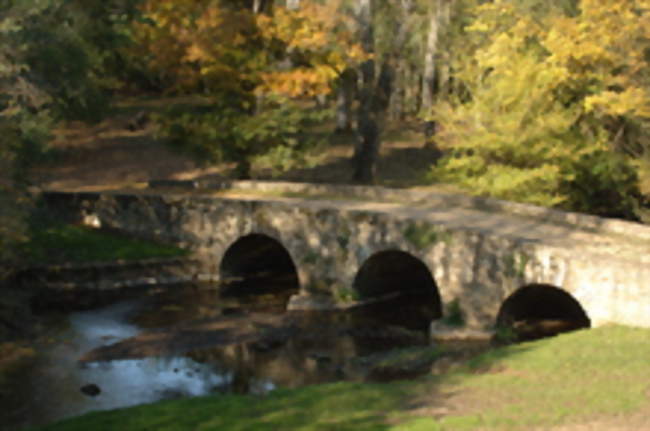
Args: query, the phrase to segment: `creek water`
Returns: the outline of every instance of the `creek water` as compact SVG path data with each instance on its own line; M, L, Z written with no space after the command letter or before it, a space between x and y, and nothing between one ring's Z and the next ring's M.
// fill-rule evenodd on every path
M292 387L341 380L363 380L369 377L361 359L399 347L429 344L425 329L431 319L421 298L400 304L390 304L355 313L292 313L289 319L284 311L288 295L278 294L224 298L217 291L195 286L177 286L172 288L150 290L123 301L92 310L72 312L67 317L68 325L49 342L38 346L36 358L13 376L13 380L1 393L3 408L0 414L0 430L17 430L93 411L119 408L166 399L232 392L243 393L264 393L279 387ZM79 361L88 353L149 332L156 334L175 333L174 340L153 351L135 352L103 360L101 354L91 360ZM208 325L215 320L231 329L242 330L241 326L251 325L241 342L211 343L210 330L203 330L199 343L182 327L190 321ZM82 388L89 385L100 392L93 396L83 393ZM271 337L251 338L251 333L266 331Z

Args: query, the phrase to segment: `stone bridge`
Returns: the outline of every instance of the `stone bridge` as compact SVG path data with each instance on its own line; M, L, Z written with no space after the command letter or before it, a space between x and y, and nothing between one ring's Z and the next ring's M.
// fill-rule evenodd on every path
M78 218L141 237L172 243L191 249L201 259L206 274L223 280L276 270L295 271L299 292L290 299L289 307L295 309L350 307L399 295L424 292L427 303L438 317L459 312L468 328L487 329L504 320L569 318L581 320L583 327L613 323L650 327L650 229L641 225L499 201L437 192L342 186L244 182L213 184L206 188L194 182L152 184L149 189L126 192L46 193L48 204L73 211Z

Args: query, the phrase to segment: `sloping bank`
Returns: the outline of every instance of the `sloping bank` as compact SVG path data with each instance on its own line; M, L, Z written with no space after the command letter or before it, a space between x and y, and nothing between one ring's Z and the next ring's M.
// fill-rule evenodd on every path
M183 277L193 273L191 258L187 257L187 252L177 247L129 238L119 234L73 225L48 221L38 224L30 233L30 239L20 251L22 264L13 266L10 276L0 281L0 385L4 373L10 372L16 361L29 355L29 347L35 339L52 329L51 313L62 310L96 305L96 299L114 297L122 294L125 288L183 281Z
M277 390L263 397L231 395L221 395L164 402L121 410L93 413L41 428L40 431L141 431L238 430L365 431L474 430L481 429L514 430L549 429L564 424L563 430L571 429L572 424L590 424L588 429L641 429L650 411L650 330L616 326L607 326L591 330L579 331L553 338L496 349L447 374L427 376L414 381L378 384L341 383L310 386L293 390Z

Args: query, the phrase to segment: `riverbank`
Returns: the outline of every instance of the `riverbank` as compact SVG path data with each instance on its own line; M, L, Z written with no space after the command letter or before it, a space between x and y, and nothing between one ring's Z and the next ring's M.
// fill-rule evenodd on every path
M176 247L148 242L101 230L57 222L50 219L41 221L33 226L29 241L19 250L21 266L14 266L8 278L0 281L0 384L3 376L33 354L31 346L36 339L46 336L59 310L52 306L52 300L74 293L68 287L66 292L49 291L45 288L51 273L58 277L69 276L71 281L75 281L74 270L83 271L83 281L89 284L107 276L98 267L111 265L107 262L113 262L115 267L124 267L130 262L137 263L144 260L161 259L161 265L176 258L182 259L188 255L186 251ZM74 300L66 306L75 308ZM142 276L143 270L139 269L135 272ZM113 272L120 273L114 268L108 268Z
M478 430L639 430L648 429L650 408L650 381L643 376L650 376L650 330L610 326L567 334L557 337L495 349L441 375L432 374L412 381L379 384L343 383L310 386L293 390L275 390L264 396L221 395L169 401L126 409L90 414L37 429L41 431L71 431L92 429L96 431L132 431L148 429L176 431L209 430L393 431Z

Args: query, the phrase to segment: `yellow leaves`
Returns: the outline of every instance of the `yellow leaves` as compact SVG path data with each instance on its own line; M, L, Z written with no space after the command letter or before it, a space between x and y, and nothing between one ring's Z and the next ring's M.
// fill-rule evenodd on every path
M194 62L199 61L205 58L207 53L200 45L194 43L187 48L187 53L185 59L190 62Z
M331 90L330 82L338 75L334 70L322 64L321 66L313 68L297 68L287 71L271 72L262 74L262 79L263 83L259 88L259 92L265 92L282 95L293 98L304 97L311 97L323 94L328 94Z
M650 95L648 90L635 87L630 87L621 92L605 91L586 97L584 101L585 111L589 113L596 111L601 114L620 116L629 115L639 117L644 117L650 119Z
M601 115L625 115L647 118L650 81L650 65L646 54L650 48L650 10L642 5L650 5L650 0L581 0L580 13L574 17L553 13L539 19L543 26L524 16L518 17L511 5L500 2L492 2L479 7L476 20L469 30L476 31L491 31L487 35L489 42L476 52L477 69L471 73L480 76L482 70L490 70L489 76L501 76L508 80L522 79L521 68L536 68L540 70L536 82L546 81L547 91L564 91L582 97L580 103L586 112ZM527 62L513 66L514 57L528 58ZM483 78L483 86L491 81ZM540 48L534 48L537 42Z
M612 124L640 125L647 130L650 118L650 21L650 0L582 0L577 14L566 14L563 9L549 7L548 12L529 11L520 2L496 1L484 3L474 10L475 20L468 30L478 45L456 69L455 78L460 79L472 98L437 107L433 117L442 127L436 142L453 156L443 159L436 173L461 182L475 192L536 203L584 206L593 201L592 189L611 191L613 183L621 184L621 197L633 192L634 176L611 156L611 142L615 139ZM606 204L623 209L622 199L617 198ZM638 139L642 131L634 132L623 139Z
M483 33L487 32L491 29L490 28L487 23L484 22L479 20L474 21L472 24L465 28L465 31L470 32L476 32Z
M291 10L281 7L275 8L272 16L261 15L256 18L263 37L268 40L275 40L285 45L288 52L300 52L306 54L315 65L326 64L332 69L339 70L354 66L366 59L362 48L356 41L351 31L346 29L346 23L349 18L338 11L341 4L341 0L333 0L321 4L317 2L303 2L298 10Z
M360 44L356 42L352 32L346 28L347 17L339 12L341 0L333 0L322 4L317 2L303 2L299 9L291 10L281 7L276 7L272 16L259 15L256 19L261 35L265 40L279 43L285 47L286 52L298 57L309 64L289 70L269 70L262 74L262 84L257 91L274 93L292 97L302 97L329 93L333 82L344 69L354 67L368 58Z
M223 0L145 0L140 7L149 24L135 24L134 31L138 45L133 54L149 60L149 66L173 86L187 88L201 84L213 88L221 88L224 84L215 81L228 79L233 87L245 80L247 84L239 87L254 88L257 93L269 92L298 97L329 93L332 83L344 69L355 66L369 58L357 41L349 17L339 12L343 0L317 1L303 1L299 9L291 10L277 5L270 14L253 14L249 8L237 7ZM300 67L293 65L294 60Z

